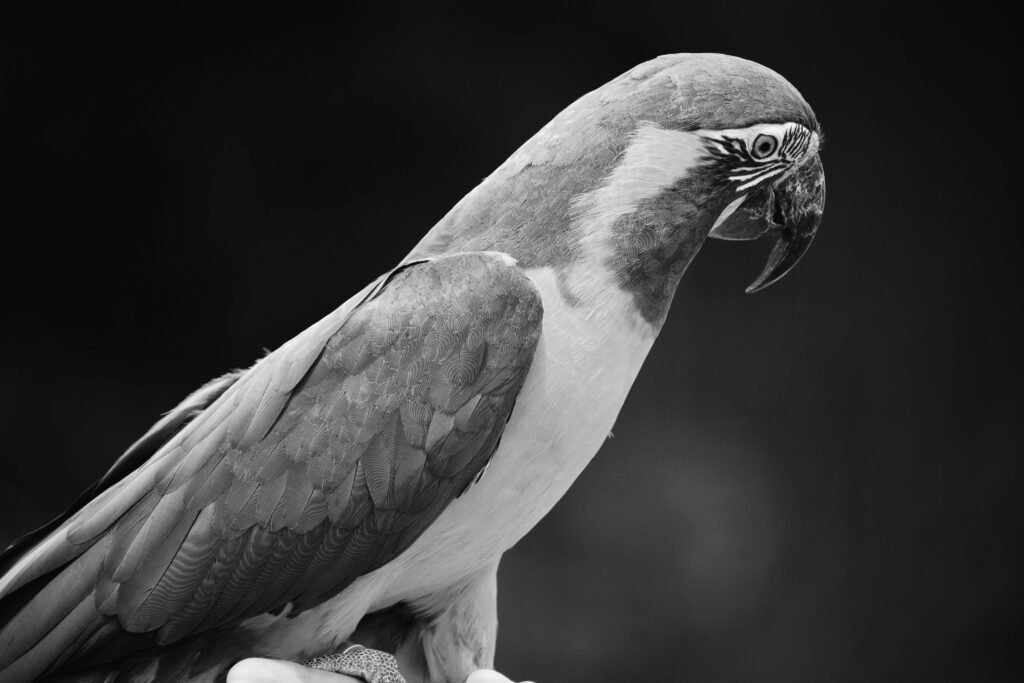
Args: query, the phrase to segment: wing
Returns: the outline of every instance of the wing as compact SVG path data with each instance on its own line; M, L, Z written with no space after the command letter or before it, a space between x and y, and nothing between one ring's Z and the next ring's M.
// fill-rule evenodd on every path
M223 393L241 376L243 372L233 372L213 380L194 392L167 414L129 448L100 479L87 489L61 514L41 527L18 538L0 554L0 577L4 574L36 544L45 538L87 503L142 464L191 420L199 414Z
M400 554L482 470L493 453L528 370L540 332L542 305L533 284L502 254L461 254L402 268L349 310L329 317L259 362L176 434L143 465L81 509L16 564L0 583L4 595L45 578L45 583L0 631L0 681L22 680L86 656L125 633L143 633L160 646L292 603L300 610L314 605Z

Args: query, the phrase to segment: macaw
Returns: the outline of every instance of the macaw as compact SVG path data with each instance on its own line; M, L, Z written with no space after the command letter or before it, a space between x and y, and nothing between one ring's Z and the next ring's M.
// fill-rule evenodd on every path
M824 202L820 125L805 99L782 77L757 63L717 54L676 54L643 63L569 105L449 211L400 263L322 319L250 367L207 383L155 424L62 516L15 543L0 558L0 683L32 681L216 681L245 657L273 657L382 682L417 672L422 680L459 682L493 663L496 633L496 573L500 558L552 508L599 449L667 316L676 286L706 239L775 239L766 268L747 291L756 291L780 279L804 254L818 229Z

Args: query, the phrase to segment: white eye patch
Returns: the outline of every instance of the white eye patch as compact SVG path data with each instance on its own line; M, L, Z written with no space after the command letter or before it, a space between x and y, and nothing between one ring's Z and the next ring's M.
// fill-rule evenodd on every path
M731 141L741 141L745 150L749 152L754 150L755 142L760 136L765 135L773 137L778 143L773 153L763 158L769 158L787 154L791 156L801 153L809 148L811 139L817 135L799 123L791 122L784 123L768 123L756 124L746 128L728 129L701 129L694 132L726 149Z
M742 192L768 179L783 177L818 147L818 134L795 122L756 124L747 128L714 130L704 129L694 132L709 142L712 153L729 164L728 180L737 183L736 191Z

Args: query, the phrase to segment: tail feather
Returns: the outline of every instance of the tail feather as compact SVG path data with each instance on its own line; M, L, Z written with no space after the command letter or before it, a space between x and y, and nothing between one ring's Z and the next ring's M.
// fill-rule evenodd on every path
M101 566L106 543L100 543L92 547L75 562L71 563L33 597L0 631L0 667L7 665L47 638L79 608L79 604L87 598L94 604L93 587Z
M20 537L0 553L0 575L6 573L25 555L48 538L76 513L135 470L199 413L226 391L241 375L243 371L236 371L213 380L194 392L159 421L118 459L106 474L86 490L62 513L43 526Z
M0 683L20 683L33 680L55 667L68 657L69 645L79 638L81 634L99 628L100 620L92 594L81 599L76 605L41 638L0 672Z
M43 527L20 538L0 554L0 683L32 681L62 664L76 663L119 642L135 650L139 646L112 617L100 614L97 603L108 599L112 586L100 580L104 557L110 550L110 537L106 532L133 510L149 512L137 504L153 484L144 467L163 445L229 388L242 373L232 373L206 384L169 413L124 453L104 476L77 499L68 510Z

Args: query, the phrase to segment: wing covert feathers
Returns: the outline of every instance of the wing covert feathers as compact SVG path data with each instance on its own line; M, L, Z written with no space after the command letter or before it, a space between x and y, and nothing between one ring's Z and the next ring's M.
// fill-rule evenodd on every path
M356 578L394 559L476 478L492 455L528 371L541 328L542 306L531 281L502 256L478 253L457 255L400 268L264 359L224 389L147 460L72 517L21 560L20 577L0 579L6 595L50 572L58 572L0 627L0 683L10 680L9 671L39 675L56 659L50 655L77 643L77 650L63 654L71 663L125 633L144 633L160 646L292 603L299 612L339 592ZM34 656L40 647L49 658Z

